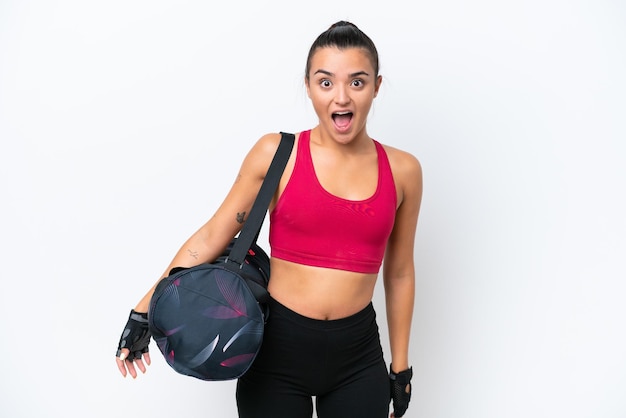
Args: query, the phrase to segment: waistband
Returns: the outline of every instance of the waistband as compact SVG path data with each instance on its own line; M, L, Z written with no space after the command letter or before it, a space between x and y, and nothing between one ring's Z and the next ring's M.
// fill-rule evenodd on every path
M365 321L375 319L376 315L372 301L360 311L347 317L331 320L323 320L307 317L296 312L283 305L275 299L270 298L269 306L270 310L270 321L273 315L280 316L293 322L301 326L307 327L319 330L335 330L354 326Z

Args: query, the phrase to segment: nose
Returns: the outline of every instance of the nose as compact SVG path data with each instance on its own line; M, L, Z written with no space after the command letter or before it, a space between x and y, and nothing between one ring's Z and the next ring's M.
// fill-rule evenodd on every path
M339 105L347 105L351 100L348 88L342 85L339 85L336 89L335 99L335 103Z

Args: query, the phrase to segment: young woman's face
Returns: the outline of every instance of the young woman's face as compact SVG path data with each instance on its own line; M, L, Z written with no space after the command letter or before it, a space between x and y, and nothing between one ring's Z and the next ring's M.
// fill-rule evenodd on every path
M382 80L382 76L376 76L371 62L367 53L359 48L350 48L341 50L335 47L325 47L317 50L311 60L309 78L307 84L307 93L319 118L321 128L335 138L352 139L364 130L369 112L373 101L377 94Z

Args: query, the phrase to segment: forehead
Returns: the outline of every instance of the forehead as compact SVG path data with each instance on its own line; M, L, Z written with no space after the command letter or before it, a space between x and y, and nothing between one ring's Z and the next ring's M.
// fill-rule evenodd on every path
M317 70L324 70L336 74L348 73L349 74L364 71L371 75L375 72L367 51L361 48L350 48L340 49L336 47L324 47L316 50L311 59L310 76L314 75Z

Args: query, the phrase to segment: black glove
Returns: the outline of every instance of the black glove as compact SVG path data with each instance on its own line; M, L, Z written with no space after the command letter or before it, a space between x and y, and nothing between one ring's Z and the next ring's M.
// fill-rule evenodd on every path
M143 353L147 353L151 335L148 324L148 317L147 313L139 313L131 310L128 321L120 339L117 351L115 356L119 357L123 348L128 348L130 351L126 359L132 361L137 358L141 358Z
M411 387L410 382L413 375L412 368L400 372L396 374L392 371L390 366L390 373L389 373L391 393L391 398L393 402L394 416L396 418L402 417L405 413L409 404L411 396Z

